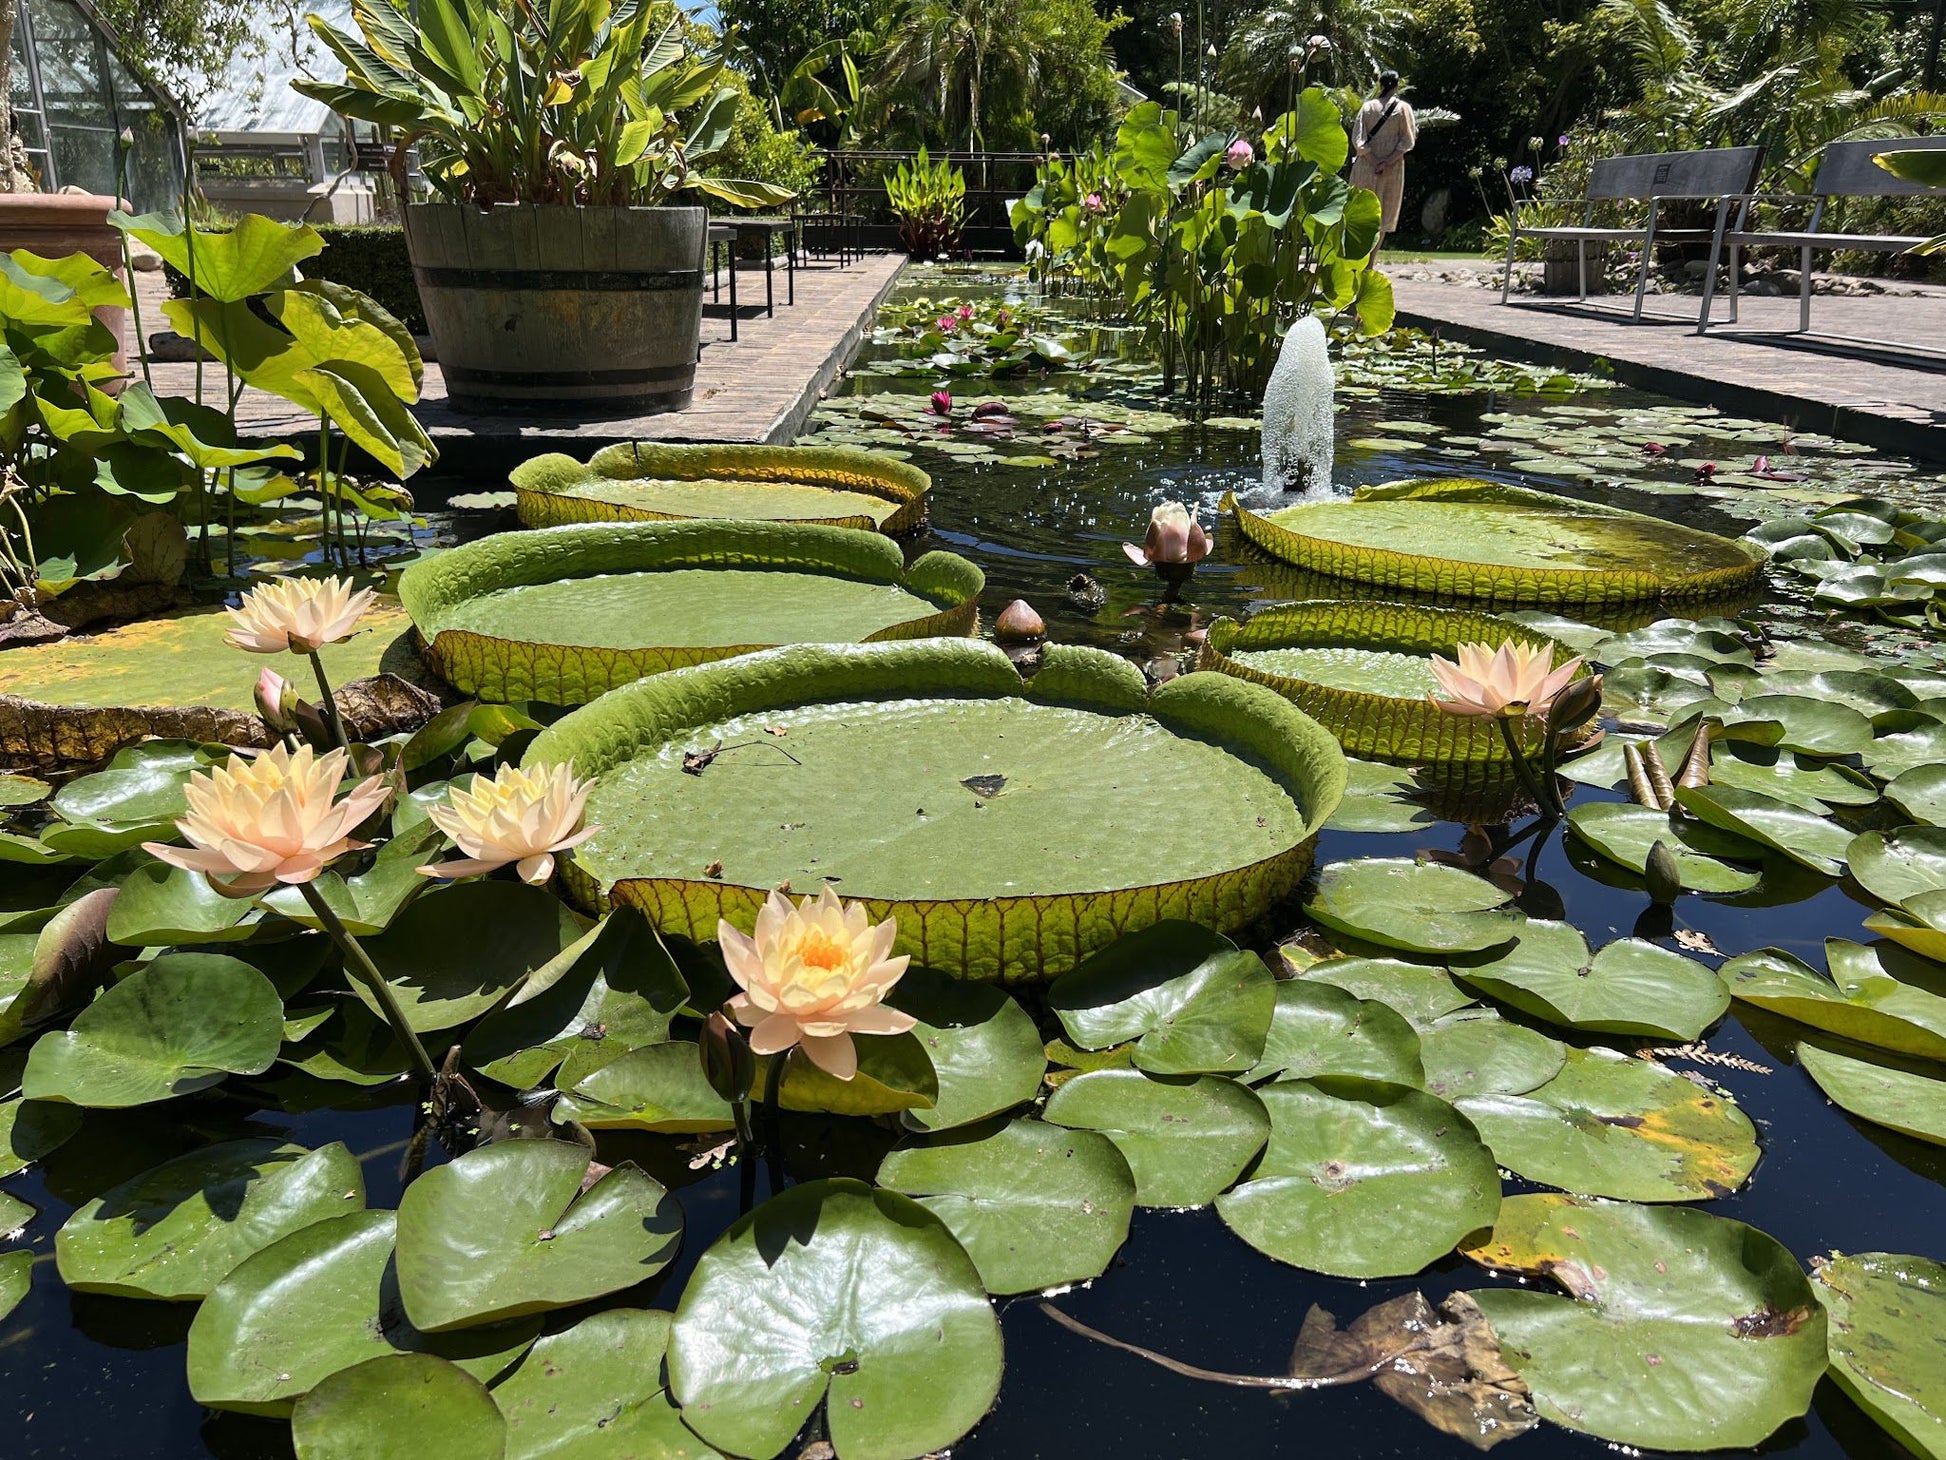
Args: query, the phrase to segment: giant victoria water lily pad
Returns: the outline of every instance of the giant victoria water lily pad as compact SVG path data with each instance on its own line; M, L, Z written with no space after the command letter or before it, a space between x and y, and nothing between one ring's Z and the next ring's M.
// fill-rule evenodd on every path
M855 647L804 645L645 679L556 722L529 747L528 766L569 761L596 779L587 817L601 829L577 850L571 876L582 894L640 907L661 930L710 941L721 917L748 928L769 889L786 883L803 895L825 882L899 924L898 950L927 966L979 978L1024 979L1058 975L1123 934L1175 917L1227 931L1242 927L1292 890L1309 862L1312 838L1343 794L1344 759L1333 738L1274 692L1219 674L1184 675L1150 694L1133 665L1098 651L1055 647L1028 684L992 645L936 640Z
M1811 1288L1827 1312L1830 1371L1835 1380L1867 1413L1917 1455L1946 1460L1946 1337L1946 1264L1920 1256L1880 1253L1838 1255L1815 1267Z
M1506 1198L1491 1237L1465 1254L1493 1269L1550 1278L1565 1290L1565 1297L1528 1289L1494 1288L1473 1291L1509 1362L1526 1382L1542 1415L1564 1425L1622 1445L1681 1451L1750 1448L1807 1410L1826 1363L1826 1320L1795 1257L1774 1239L1748 1225L1682 1208L1655 1208L1550 1195Z
M491 537L416 564L402 577L401 592L435 672L468 693L488 700L580 704L640 677L784 644L908 639L972 633L983 576L975 565L950 553L932 551L907 568L896 545L878 534L827 526L698 521L582 524Z
M1584 612L1748 594L1762 580L1763 550L1647 516L1494 482L1454 477L1360 487L1351 499L1312 500L1259 516L1226 495L1224 504L1247 538L1270 555L1322 576L1411 593L1482 601L1498 608L1545 606Z
M930 479L923 470L888 455L852 448L823 446L687 445L629 441L602 448L584 465L563 454L549 453L520 464L511 474L523 527L544 527L576 522L687 519L764 520L822 524L900 534L922 525Z
M1334 732L1348 753L1368 758L1415 763L1506 759L1507 749L1497 726L1489 720L1443 712L1427 701L1438 687L1429 667L1432 654L1453 658L1461 642L1512 643L1552 652L1557 664L1573 657L1570 648L1532 629L1483 613L1392 604L1308 602L1265 610L1242 625L1222 618L1209 628L1201 665L1269 685ZM1543 732L1537 721L1522 721L1522 735L1530 752L1538 749Z

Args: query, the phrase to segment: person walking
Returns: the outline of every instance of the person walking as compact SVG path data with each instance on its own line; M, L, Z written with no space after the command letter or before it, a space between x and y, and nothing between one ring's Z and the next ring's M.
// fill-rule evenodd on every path
M1389 69L1380 74L1378 94L1362 105L1351 128L1354 157L1350 178L1351 186L1365 188L1377 194L1381 202L1382 224L1379 245L1374 247L1374 257L1386 236L1397 230L1404 184L1405 156L1416 144L1416 123L1411 106L1399 95L1400 78L1397 72Z

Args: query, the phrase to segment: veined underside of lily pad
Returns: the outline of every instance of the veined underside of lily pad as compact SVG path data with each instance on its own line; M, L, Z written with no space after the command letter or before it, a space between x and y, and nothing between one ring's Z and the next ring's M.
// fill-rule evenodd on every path
M923 525L930 478L923 470L895 458L858 448L818 446L693 445L629 442L602 448L585 464L555 452L524 462L511 473L522 526L543 527L577 522L706 519L770 520L829 525L902 535Z
M1098 650L1055 646L1026 685L1001 651L980 642L940 639L864 646L801 645L640 681L565 717L535 739L527 765L567 762L597 781L587 813L598 830L566 866L570 889L583 901L633 904L664 932L713 940L719 917L748 930L772 887L809 895L825 884L901 925L897 951L959 977L1015 981L1054 977L1124 934L1172 918L1234 931L1291 893L1309 866L1316 834L1344 794L1345 760L1332 735L1272 691L1225 675L1186 675L1151 693L1132 664Z
M1479 602L1498 609L1544 607L1589 613L1657 603L1726 599L1756 591L1766 561L1760 548L1640 514L1495 482L1455 478L1415 480L1360 488L1351 498L1304 502L1266 514L1251 512L1226 495L1222 509L1233 514L1245 537L1269 555L1315 574L1412 594Z
M1481 612L1425 606L1320 600L1268 609L1243 624L1220 618L1209 630L1199 666L1263 684L1278 691L1334 733L1348 753L1365 758L1420 764L1508 759L1498 725L1486 719L1444 712L1427 701L1438 688L1429 664L1433 654L1452 658L1463 641L1496 645L1509 640L1530 648L1551 650L1558 665L1574 657L1571 648L1531 628ZM1526 750L1539 752L1544 733L1538 722L1522 721L1521 734ZM1582 746L1600 732L1589 724L1569 740Z
M491 537L417 564L404 575L400 589L434 672L469 694L488 700L579 704L647 675L797 642L864 642L973 633L983 573L964 558L938 550L907 567L897 546L880 534L836 527L757 522L582 523Z

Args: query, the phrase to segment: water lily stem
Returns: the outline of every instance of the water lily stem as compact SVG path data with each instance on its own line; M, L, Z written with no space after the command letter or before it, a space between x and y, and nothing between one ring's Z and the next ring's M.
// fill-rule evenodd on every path
M322 698L321 708L336 748L344 749L349 756L350 744L318 651L312 650L308 656L313 667Z
M405 1048L420 1079L428 1083L437 1079L438 1072L406 1017L386 979L326 901L313 881L297 884L308 905L345 956L347 970L373 994L394 1034Z
M1495 718L1516 775L1541 811L1551 817L1559 815L1559 799L1538 778L1519 741L1515 717L1502 715Z

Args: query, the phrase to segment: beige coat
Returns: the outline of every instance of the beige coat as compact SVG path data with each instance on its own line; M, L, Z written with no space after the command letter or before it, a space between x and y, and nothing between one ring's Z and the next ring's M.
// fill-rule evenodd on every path
M1351 185L1373 191L1380 197L1384 231L1388 234L1397 231L1404 181L1404 156L1416 144L1416 123L1411 106L1400 98L1389 101L1373 98L1363 104L1351 128L1354 157L1350 178ZM1389 106L1392 115L1380 126Z

